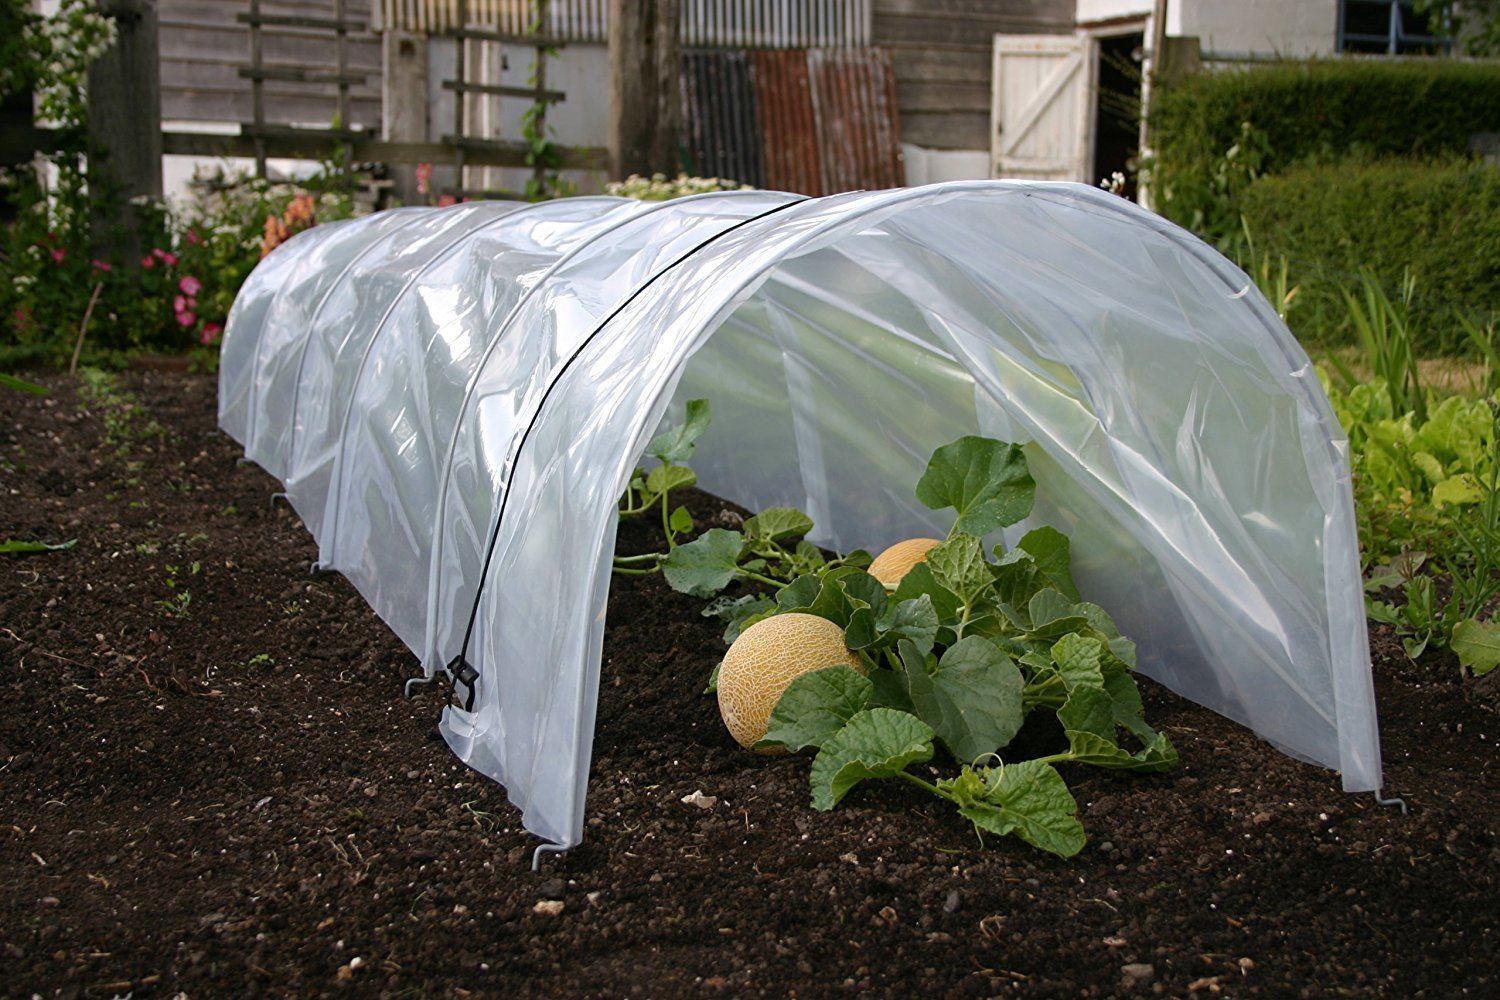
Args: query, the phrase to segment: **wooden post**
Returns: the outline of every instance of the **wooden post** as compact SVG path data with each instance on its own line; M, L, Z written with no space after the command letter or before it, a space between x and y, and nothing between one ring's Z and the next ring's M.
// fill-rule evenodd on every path
M100 12L116 21L117 41L91 66L88 75L89 178L98 182L104 208L92 220L95 244L102 256L116 256L127 264L135 264L141 257L140 214L129 200L139 196L162 197L162 140L156 8L153 0L100 0Z
M680 78L681 64L679 0L609 0L610 106L609 146L612 178L621 179L633 173L648 175L658 171L672 176L678 171L681 122Z
M383 91L382 96L383 138L388 141L427 142L429 138L428 79L428 40L425 34L387 27L382 38L383 58ZM414 164L393 165L392 172L396 194L405 204L419 204L423 196L418 193Z

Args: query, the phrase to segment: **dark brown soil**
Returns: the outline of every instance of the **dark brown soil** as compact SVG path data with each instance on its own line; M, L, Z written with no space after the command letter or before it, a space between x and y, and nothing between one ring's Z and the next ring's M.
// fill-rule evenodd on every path
M1091 844L1067 862L1007 841L980 850L963 820L907 787L871 787L830 815L809 809L805 759L764 759L736 750L701 689L721 650L718 625L655 579L620 580L612 596L585 845L533 875L526 869L532 845L498 787L461 767L434 733L441 696L399 697L415 662L339 576L308 576L315 546L260 470L236 465L236 445L215 432L212 379L164 372L123 377L144 411L132 417L83 406L63 378L48 398L0 394L0 538L78 539L70 551L0 559L0 986L12 996L531 995L624 996L1028 995L1497 996L1497 897L1500 719L1459 682L1456 664L1441 654L1410 665L1389 634L1374 635L1389 788L1412 804L1410 816L1340 791L1334 774L1287 759L1235 725L1145 683L1149 710L1183 753L1179 771L1148 778L1070 771ZM707 810L680 801L697 789L719 801ZM558 916L534 911L547 898L565 903ZM702 521L724 509L698 497Z

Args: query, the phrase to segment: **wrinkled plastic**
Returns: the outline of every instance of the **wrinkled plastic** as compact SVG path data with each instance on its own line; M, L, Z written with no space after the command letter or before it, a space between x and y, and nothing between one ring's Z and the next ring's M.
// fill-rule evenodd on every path
M530 830L559 845L580 842L616 522L615 505L652 432L687 398L710 398L715 416L692 461L703 487L750 507L788 503L812 514L819 544L875 549L906 536L945 533L947 521L911 495L932 449L967 432L1024 442L1039 489L1036 512L1005 540L1046 522L1071 535L1078 585L1137 640L1142 673L1249 727L1289 754L1341 770L1348 791L1378 789L1380 765L1346 443L1306 356L1244 273L1189 234L1120 199L1077 184L966 182L810 200L771 192L729 192L648 205L603 198L402 211L309 231L275 252L250 276L230 318L221 366L221 425L279 478L317 539L322 565L344 572L433 674L462 652L478 673L473 711L448 707L441 729L461 759L504 784Z

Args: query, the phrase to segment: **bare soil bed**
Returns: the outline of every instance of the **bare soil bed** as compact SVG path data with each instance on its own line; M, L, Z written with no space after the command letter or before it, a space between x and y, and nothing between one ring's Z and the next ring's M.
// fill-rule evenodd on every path
M532 845L500 788L457 763L434 731L442 696L400 697L417 663L339 575L308 576L316 547L261 470L236 465L237 446L214 430L215 385L210 377L145 372L120 379L141 408L84 403L64 378L47 398L0 393L0 537L78 542L69 550L0 560L0 988L11 996L406 996L1114 996L1494 996L1500 993L1497 903L1500 719L1443 654L1411 664L1388 634L1374 634L1388 788L1411 803L1410 815L1340 791L1335 774L1288 759L1237 726L1143 681L1150 716L1181 748L1180 769L1147 778L1069 769L1091 844L1067 862L1006 839L983 848L953 810L899 787L868 787L830 815L809 808L805 759L756 757L736 749L701 688L722 651L719 625L655 578L619 579L612 592L585 844L530 874ZM692 500L701 524L733 510L702 494ZM697 790L718 800L709 810L681 801ZM564 903L559 915L535 910L549 898ZM622 550L643 541L623 529Z

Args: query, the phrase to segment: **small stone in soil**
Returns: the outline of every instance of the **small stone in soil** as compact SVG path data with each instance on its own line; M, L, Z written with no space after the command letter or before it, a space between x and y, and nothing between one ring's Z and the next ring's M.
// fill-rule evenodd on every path
M540 885L538 891L542 898L546 900L559 900L564 897L566 885L561 878L553 878L545 881Z
M565 907L565 903L560 900L540 900L533 906L533 912L545 916L557 916L561 914Z
M948 892L943 905L943 909L945 913L951 914L957 911L960 906L960 895L957 889Z
M1130 985L1142 985L1151 981L1154 977L1154 967L1147 963L1131 963L1122 966L1121 971L1124 978Z

